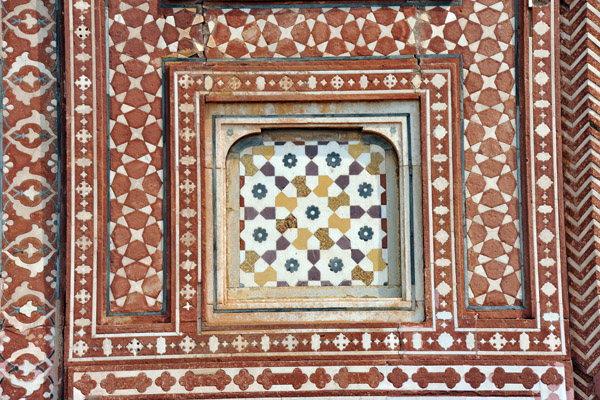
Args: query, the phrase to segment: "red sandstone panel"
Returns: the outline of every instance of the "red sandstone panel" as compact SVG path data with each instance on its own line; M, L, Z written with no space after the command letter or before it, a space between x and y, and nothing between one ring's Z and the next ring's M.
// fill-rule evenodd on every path
M188 10L170 10L155 16L150 11L148 3L114 1L108 4L109 15L108 23L109 45L108 53L109 83L109 138L110 148L108 201L110 208L108 233L110 249L107 262L110 267L108 279L109 295L107 309L109 315L164 314L168 312L168 294L162 289L168 282L168 269L164 246L167 241L163 218L166 211L163 160L162 73L160 67L162 57L190 56L199 51L192 39L199 35L198 24L203 19Z
M57 310L59 293L59 250L60 246L59 217L60 204L59 141L59 126L61 118L59 112L58 76L60 56L57 52L57 5L52 1L35 1L8 1L3 3L1 12L2 32L2 259L0 283L0 310L2 314L0 322L0 396L11 398L40 398L58 395L59 389L56 384L61 371L54 366L60 361L56 347L61 310Z
M33 15L35 19L40 12L43 16L36 27L35 24L27 25L26 31L33 27L43 32L47 40L50 40L51 35L49 33L54 30L53 23L54 15L50 12L45 12L42 5L39 2L34 5L33 3L26 3L22 5L16 5L10 2L7 3L5 3L5 7L8 11L3 16L4 25L12 29L16 26L22 27L26 24L20 21L27 21L31 19L26 16L29 15ZM3 383L4 394L19 396L28 391L24 386L19 386L19 383L23 383L28 387L37 387L40 392L44 391L52 385L49 380L43 381L43 379L46 379L50 375L46 373L39 375L32 374L24 375L12 368L8 376L9 376ZM11 358L12 354L15 354L15 357L17 353L13 351L19 345L26 346L32 344L42 349L46 348L44 344L36 339L32 339L34 334L34 330L23 330L16 332L19 335L14 336L12 330L6 328L6 336L3 340L4 344L2 353L4 358L15 361L18 363L24 363L20 365L25 365L25 357L16 358ZM19 297L16 290L11 298L15 301L11 304L19 306L19 312L13 313L10 316L20 324L23 322L29 323L31 320L35 320L36 311L31 313L32 318L30 319L27 314L32 307L36 307L37 300L42 301L42 297L38 296L36 300L33 302L34 297L26 296L23 298ZM52 55L53 51L39 52L37 47L33 47L14 45L15 43L20 44L18 37L24 32L22 32L13 37L8 34L5 37L6 44L3 46L8 54L7 59L10 59L10 54L20 54L21 51L29 53L30 58L33 54L40 55L47 54ZM49 284L50 288L48 288L48 300L50 305L54 301L52 296L54 291L51 284L42 282L32 285L43 293ZM20 274L15 274L5 269L4 282L8 288L9 293L13 284L18 283L20 280L15 281L14 276L20 276ZM55 107L55 105L35 104L30 105L32 111L36 110L47 117L48 106L49 108ZM474 367L474 372L468 376L476 377L472 380L465 375L464 380L470 383L472 388L477 388L476 382L479 380L477 378L482 370ZM37 335L39 339L51 343L56 332L53 329L44 334ZM156 379L156 385L159 386L168 388L171 382L170 375L165 375L164 379ZM39 150L43 152L48 152L43 141L38 147L29 143L31 151L37 152ZM51 219L48 219L49 224L41 224L42 228L45 229L46 234L52 235L52 226L55 226ZM326 380L330 375L322 373L318 374L316 369L314 374L314 376L317 381ZM405 381L402 374L396 372L397 378L390 378L395 380L394 386L401 386L400 383ZM47 70L52 72L44 75L49 78L55 77L57 72L52 67L53 63L50 63ZM55 172L51 171L45 171L44 175L48 181L54 182L54 176ZM581 16L583 14L577 14L578 7L586 3L589 8L589 3L578 2L573 5L574 10L572 15L577 15ZM576 166L580 171L585 169L586 162L581 162L582 158L578 157ZM242 382L251 380L242 372L246 370L240 370L238 382ZM78 36L80 35L83 37L88 36L90 31L85 29L85 26L77 31ZM15 225L10 223L16 221L20 222L21 220L16 220L8 218L5 222L7 229L12 229ZM11 12L13 6L18 6L20 18L14 18ZM553 384L560 383L549 378L545 380L543 378L545 374L542 374L542 381L545 384ZM128 394L141 394L148 393L141 387L132 392ZM592 352L586 355L586 359L592 362L597 359ZM53 283L54 279L52 273L54 269L49 270L48 281ZM108 388L113 388L114 391L116 387L122 384L120 380L114 385L104 385ZM5 115L11 115L11 113L14 108L10 108L10 103L5 111ZM6 75L4 76L5 82L10 82L14 85L15 81L11 81L10 76ZM45 365L48 366L52 364L55 360L49 359L45 361ZM10 156L10 151L15 151L15 146L9 148L9 151L4 154ZM6 163L5 168L11 169L11 163L10 160ZM27 90L28 83L24 82L19 84ZM23 239L30 239L38 235L33 235L31 236L22 236ZM569 22L569 23L576 27L579 26L577 21ZM583 17L593 19L592 14L586 15L584 12ZM576 185L578 190L576 194L580 195L581 185ZM85 3L80 3L79 6L87 10ZM28 107L23 106L17 109L21 112ZM492 378L492 382L496 383L497 382L501 384L501 381ZM416 382L421 382L420 375L417 375ZM574 114L581 115L585 113L574 111ZM21 77L19 73L11 75L14 77ZM577 88L581 85L576 82L573 86ZM590 304L590 301L583 300L583 304ZM11 381L12 388L9 388L7 381ZM29 341L22 341L23 337L27 337ZM51 309L47 316L53 316ZM577 224L581 226L585 226L588 224L581 223ZM552 287L547 287L548 292L552 290ZM587 30L578 30L578 32L587 32ZM366 373L367 369L362 369L360 370ZM322 379L318 380L317 376L322 376ZM583 392L579 392L579 396L583 396ZM18 50L14 53L9 50ZM7 66L8 69L12 70L11 66ZM48 354L52 353L49 347ZM243 390L244 384L239 387ZM585 136L579 135L578 137L584 138ZM252 372L248 374L253 378ZM529 376L531 374L522 374L525 376ZM49 154L58 150L52 150ZM11 367L8 363L5 367ZM36 394L30 394L30 396L36 396ZM574 238L576 242L580 239ZM583 59L585 65L586 58ZM87 136L84 132L82 136ZM29 154L29 149L25 152ZM8 303L3 302L3 306ZM131 376L136 376L134 372ZM504 376L502 373L497 375ZM29 85L31 89L34 86ZM57 161L48 161L51 163ZM45 193L54 193L53 191ZM262 382L268 382L263 379ZM579 43L576 38L575 42ZM574 52L575 55L580 53ZM37 11L29 11L35 9ZM39 46L44 47L44 45L38 45ZM31 76L35 76L34 72ZM21 304L25 304L21 308ZM31 360L31 358L27 358L27 360ZM124 388L127 386L122 386L120 387ZM117 392L121 394L125 392ZM583 288L581 293L584 293ZM32 300L30 304L28 301ZM52 83L51 86L56 84ZM46 271L47 267L43 270ZM56 257L54 252L54 258ZM24 335L30 335L28 336L22 336ZM450 379L448 382L452 382ZM41 378L42 376L46 378Z
M570 305L570 323L573 357L577 365L575 374L576 394L577 398L589 398L594 391L593 378L597 381L600 371L600 349L598 345L600 284L596 251L598 238L594 228L596 218L597 156L596 141L598 137L596 106L598 97L597 46L595 42L598 32L597 2L570 1L561 7L561 52L563 81L562 86L562 118L565 189L565 229L568 240L566 247L568 262Z
M369 394L375 396L396 396L422 394L426 391L428 398L453 395L465 399L499 396L516 399L529 398L555 399L568 398L567 392L569 388L564 376L569 374L569 365L528 365L519 367L503 365L441 365L424 367L420 365L341 364L334 367L323 364L306 362L301 364L292 363L282 366L248 363L231 368L216 364L196 366L165 370L158 368L142 368L132 371L121 369L84 368L69 375L74 400L89 396L110 396L115 399L152 397L161 398L171 395L187 398L245 398L263 395L290 398L320 396L343 396L354 397Z

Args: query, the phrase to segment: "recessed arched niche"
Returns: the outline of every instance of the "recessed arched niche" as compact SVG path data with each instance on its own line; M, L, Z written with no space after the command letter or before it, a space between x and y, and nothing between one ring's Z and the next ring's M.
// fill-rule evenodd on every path
M342 101L294 104L294 115L286 115L287 103L264 104L222 103L206 105L208 128L213 132L213 167L211 171L214 196L214 232L215 258L204 263L213 281L207 297L209 322L217 324L243 318L245 324L286 323L317 321L327 322L357 319L375 322L423 320L423 247L421 149L418 112L418 103L409 101Z

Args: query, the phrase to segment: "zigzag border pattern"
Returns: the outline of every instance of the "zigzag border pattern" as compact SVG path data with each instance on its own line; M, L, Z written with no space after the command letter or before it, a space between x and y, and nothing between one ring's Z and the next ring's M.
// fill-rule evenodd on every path
M576 398L583 399L598 398L593 393L592 377L600 372L600 314L600 71L597 64L600 59L600 2L593 0L575 0L561 5L562 132L563 136L565 216L566 244L569 280L571 344L573 360L575 365L574 377Z

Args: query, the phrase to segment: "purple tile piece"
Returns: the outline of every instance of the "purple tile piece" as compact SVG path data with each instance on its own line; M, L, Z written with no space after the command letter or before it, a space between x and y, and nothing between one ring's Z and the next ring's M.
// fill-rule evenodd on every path
M321 281L321 286L333 286L333 284L329 281Z
M308 286L308 281L298 281L296 285L297 286L304 286L302 287Z
M276 208L274 207L267 207L263 209L260 214L266 219L268 220L271 219L275 219L276 213Z
M372 217L373 218L381 218L381 207L379 206L374 206L370 207L368 211L367 210L368 215Z
M277 281L277 287L289 287L289 284L287 282L283 281Z
M282 176L276 176L275 179L275 184L279 190L283 190L289 183L289 180Z
M290 243L286 238L282 236L283 237L278 238L276 242L276 249L279 250L285 250L288 246L289 248Z
M319 174L318 171L318 167L315 163L311 161L306 166L305 172L307 176L315 176Z
M343 236L337 241L336 245L342 249L350 249L351 245L351 243L349 239L345 236Z
M364 168L363 167L361 164L355 161L350 165L349 170L349 174L352 175L357 175L361 173Z
M306 145L305 148L305 152L306 156L312 159L318 154L318 146L312 145Z
M257 210L255 208L251 207L244 207L244 220L253 220L258 214Z
M364 215L365 211L359 206L350 206L350 215L351 219L357 219Z
M321 274L318 268L313 266L308 272L308 279L311 281L320 281L321 279Z
M349 176L347 175L342 175L335 180L335 182L341 189L345 189L349 184Z
M314 265L315 264L319 261L320 257L320 251L318 250L308 250L307 253L307 257L309 261L310 262Z
M262 256L262 259L268 264L272 264L276 259L277 258L276 253L274 250L268 250L270 251L266 251Z
M361 251L356 249L352 249L351 252L351 256L353 260L357 263L361 263L360 262L365 256Z
M274 167L271 163L267 161L260 170L265 176L274 176Z
M348 280L344 280L340 282L339 286L352 286L352 282Z

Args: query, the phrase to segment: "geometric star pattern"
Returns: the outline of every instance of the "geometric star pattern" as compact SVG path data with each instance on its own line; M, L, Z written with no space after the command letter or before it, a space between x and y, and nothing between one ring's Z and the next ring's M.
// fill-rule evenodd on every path
M163 214L164 210L163 187L164 176L163 165L163 141L161 57L189 57L199 50L191 36L198 35L198 26L203 18L189 10L162 10L158 16L149 11L158 4L134 0L130 0L111 5L109 24L109 105L111 113L109 142L110 156L110 269L109 280L110 288L110 313L151 312L163 311L163 281L166 267L163 260Z
M518 167L515 99L516 95L514 60L514 38L509 6L503 3L483 2L473 5L473 12L459 14L455 16L447 13L444 19L448 22L443 26L433 25L431 38L426 45L439 50L444 48L455 52L459 50L470 62L465 63L464 107L471 112L470 118L465 119L464 147L465 157L464 171L467 218L468 274L470 305L501 305L518 306L522 304L522 297L520 247L520 214L518 198Z
M353 140L345 141L265 142L261 145L247 148L240 153L240 201L242 217L240 223L240 287L327 286L381 286L389 284L386 201L386 165L385 152L381 146Z

